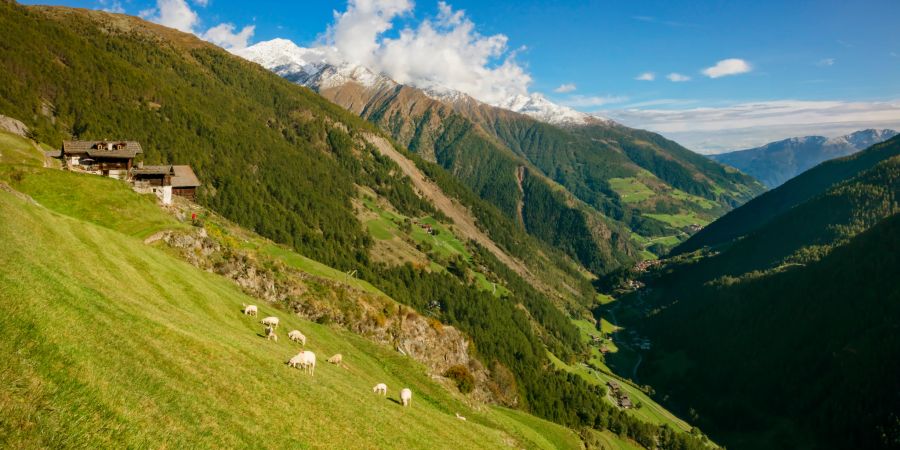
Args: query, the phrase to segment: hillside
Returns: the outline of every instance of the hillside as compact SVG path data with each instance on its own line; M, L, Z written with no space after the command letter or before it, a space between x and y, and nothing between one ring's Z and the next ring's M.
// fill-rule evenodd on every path
M320 421L322 416L334 417L337 396L358 390L360 399L372 397L367 385L358 387L360 372L370 385L378 380L412 385L418 401L437 409L418 416L410 427L411 448L433 448L433 442L456 442L467 447L581 448L579 437L567 429L517 411L481 405L485 394L501 402L519 403L515 380L507 378L498 386L471 355L472 350L453 328L398 305L378 288L283 248L196 206L179 201L165 214L150 197L135 194L121 181L43 168L43 157L28 140L0 133L3 144L0 148L0 212L6 219L2 232L5 243L2 274L8 278L0 295L3 304L28 299L28 307L17 308L25 314L49 310L54 317L47 329L79 327L79 332L90 335L73 363L106 380L101 389L94 377L82 383L83 390L44 402L50 409L67 411L93 398L90 407L113 411L95 420L105 423L114 416L121 425L115 434L93 433L96 424L0 404L5 424L38 420L42 429L55 430L72 439L46 437L46 446L140 445L148 440L169 442L178 446L236 446L275 432L274 447L300 442L336 442L341 447L394 445L393 430L368 417L369 411L395 423L403 418L353 401L336 420ZM170 409L200 403L183 409L200 416L211 414L240 417L269 397L247 390L228 389L228 381L254 377L256 390L292 389L296 380L282 363L297 346L264 342L255 319L243 318L240 310L243 303L262 304L261 315L280 315L285 330L299 327L310 339L310 348L325 356L340 351L347 357L342 368L320 367L316 375L336 376L336 381L281 397L275 406L303 410L299 416L254 413L254 429L235 421L201 433L194 423L171 415ZM629 437L655 432L653 426L607 407L603 421L582 435L590 445L637 448ZM120 342L154 349L149 353L129 350L127 367L139 382L121 383L105 374L121 365L114 352L105 346L111 332ZM475 378L475 393L457 394L452 380L439 376L453 363L468 366ZM166 373L191 373L177 382L165 379L173 391L160 406L155 393L142 391L159 384L161 375L145 362L165 363ZM441 427L442 414L458 424L457 411L486 431L450 428L445 434L421 437L431 427ZM60 376L77 377L50 365L30 374L29 383ZM6 364L30 364L59 357L50 350L42 349ZM30 427L18 431L4 430L0 441L13 444L32 437ZM316 431L285 426L284 419L317 423ZM198 384L210 385L200 393L173 400L174 395ZM39 394L26 388L8 400L23 403ZM481 315L493 324L506 320L490 308L482 308ZM126 406L97 402L95 391L114 396ZM661 428L659 438L685 445L690 442ZM159 438L174 426L184 430L177 441ZM165 416L164 428L146 427L143 422ZM362 428L373 436L341 433L345 427ZM267 367L273 377L260 379L252 367ZM144 415L129 406L134 400L151 409ZM218 388L230 393L227 398L210 400ZM49 342L65 342L65 334L54 333ZM166 331L147 334L139 332L148 326ZM134 288L122 289L117 286L126 277ZM189 366L207 363L207 371L190 370ZM192 212L202 223L186 224ZM75 289L59 289L60 278ZM96 359L95 345L108 359ZM210 363L205 358L210 354L222 355ZM400 349L412 358L402 357L391 349ZM465 438L448 438L454 433L465 433ZM95 321L100 314L116 317ZM593 393L602 404L602 391ZM470 297L479 306L489 305ZM337 441L326 436L342 435Z
M811 136L792 138L770 143L760 147L719 154L710 155L711 159L735 168L759 180L769 188L775 188L792 178L824 161L852 154L898 135L896 131L885 129L881 130L869 129L833 138L827 138L823 136Z
M242 303L257 303L223 278L199 270L141 242L148 229L122 233L50 210L14 192L0 190L0 256L0 301L6 311L0 329L3 336L2 383L16 388L0 400L0 441L6 447L136 447L164 445L174 447L287 447L312 444L345 448L402 446L427 449L450 441L470 448L495 448L513 445L531 448L582 448L578 435L559 426L500 408L473 408L425 375L423 368L410 359L347 332L300 319L268 305L261 305L260 316L280 315L283 329L301 328L321 360L312 378L283 364L300 347L284 338L276 344L262 339L257 319L241 315ZM152 228L180 226L147 200L132 194L131 204L112 214L131 213L146 219ZM403 409L393 400L402 386L410 386L415 394L411 409ZM370 386L385 381L391 390L387 399L373 395ZM323 358L339 351L346 356L342 367L327 364ZM114 225L119 230L134 230L132 225ZM85 176L70 175L80 186ZM467 416L466 423L456 419L455 412ZM128 289L121 289L122 280L128 280Z
M0 4L0 24L11 36L0 49L0 113L25 121L31 137L57 147L63 138L126 137L142 142L146 163L191 163L203 182L197 201L213 215L207 237L196 241L204 255L207 240L230 243L213 256L222 260L194 261L192 247L170 249L200 267L232 279L247 291L292 312L362 332L396 306L400 312L415 311L416 322L449 325L469 342L464 346L485 371L483 381L505 386L508 403L521 410L589 434L614 432L646 447L663 438L692 449L702 445L699 438L644 422L604 401L604 389L554 369L547 352L573 364L588 351L571 317L583 317L597 300L586 273L558 250L541 243L439 166L395 146L394 153L384 150L381 131L309 91L190 36L133 18L101 12ZM64 172L15 167L2 170L5 181L56 213L151 239L160 228L142 223L143 216L120 197L101 203L116 181L95 178L81 186ZM388 312L343 310L347 289L333 285L336 277L371 295L391 298ZM192 294L210 287L188 278L175 289L162 282L148 292L159 294L158 301L195 303ZM272 240L260 250L231 245L245 232L209 237L233 226ZM280 290L286 274L315 272L332 281L301 283L308 290ZM455 208L449 212L410 181L409 176L431 182ZM260 293L242 283L247 272L268 276L277 289ZM132 255L130 250L106 260L116 268L131 261L155 271L157 267ZM84 274L88 287L109 286L110 275ZM323 315L312 308L329 297L342 305ZM91 248L85 258L105 255L91 243L72 243L69 249ZM417 222L432 225L438 235L425 234L409 225ZM9 164L20 164L18 152L2 151ZM236 258L259 261L257 265L231 267ZM36 284L32 297L59 287ZM465 231L473 226L494 245ZM198 239L189 233L169 240ZM132 241L109 237L120 246ZM118 288L119 296L138 295ZM118 221L135 228L119 230ZM184 294L168 295L169 289L181 290Z
M732 211L699 232L673 250L674 254L690 252L706 246L713 247L727 243L738 237L749 234L781 214L823 192L833 185L852 177L882 161L900 154L900 138L896 137L851 156L827 161L790 180L777 188L763 194L737 209Z
M731 242L718 245L713 251L698 251L673 257L641 277L648 287L621 300L632 308L630 324L654 343L639 371L640 379L671 396L665 405L681 413L687 412L718 441L735 448L894 448L900 437L895 421L898 388L895 363L900 346L895 329L900 318L900 295L895 280L900 269L896 254L900 207L900 156L896 155L897 138L853 156L825 163L759 198L766 210L754 201L733 211L734 216L747 217L757 210L777 213ZM817 194L813 190L827 180L837 180Z
M314 88L323 96L378 125L402 145L447 169L474 191L541 240L560 248L598 275L650 255L640 250L651 247L658 252L684 239L692 230L688 225L703 225L762 191L762 187L748 177L712 162L654 134L635 130L598 119L579 120L580 126L548 119L556 125L502 108L488 105L458 92L428 91L394 82L365 68L347 64L334 67L324 62L316 49L305 49L281 39L255 45L238 53L295 82Z

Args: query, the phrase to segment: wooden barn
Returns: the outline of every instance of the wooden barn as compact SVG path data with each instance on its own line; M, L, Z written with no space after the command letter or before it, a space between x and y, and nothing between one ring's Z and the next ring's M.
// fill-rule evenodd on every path
M152 192L157 194L164 204L171 204L172 194L195 200L196 190L200 186L200 182L189 165L162 165L146 166L140 165L132 170L132 181L136 190L146 192Z

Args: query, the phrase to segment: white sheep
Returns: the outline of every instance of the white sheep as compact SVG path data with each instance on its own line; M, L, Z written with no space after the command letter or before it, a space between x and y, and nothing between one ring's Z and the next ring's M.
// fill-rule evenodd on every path
M302 362L304 359L305 354L302 352L296 355L290 359L287 363L289 367L297 368Z
M376 385L375 385L373 389L373 393L379 394L386 395L387 391L387 387L385 383L380 383Z
M277 328L277 327L279 323L279 319L276 317L272 316L264 318L260 322L261 324L274 327Z
M403 388L400 393L400 397L403 407L410 406L412 397L412 393L410 389L408 388Z
M329 363L336 364L336 365L341 363L342 361L342 355L340 354L336 354L327 360Z
M305 346L306 344L306 337L298 330L292 330L292 331L288 333L288 336L291 341L298 342Z
M273 340L276 342L278 341L278 337L276 333L274 328L270 326L267 326L265 330L266 339L269 340Z
M256 305L249 305L243 304L244 308L243 310L243 314L246 315L256 316L258 313L258 309Z
M314 353L310 351L303 351L296 356L300 357L298 365L303 369L311 375L314 375L314 371L316 364L316 357Z
M460 420L465 421L467 420L464 416L460 415L457 411L456 416L456 418Z

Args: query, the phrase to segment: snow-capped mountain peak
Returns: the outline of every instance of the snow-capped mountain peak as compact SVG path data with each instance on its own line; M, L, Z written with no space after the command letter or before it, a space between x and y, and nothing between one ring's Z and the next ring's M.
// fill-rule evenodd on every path
M319 90L341 86L349 82L354 82L369 88L386 84L392 86L398 84L387 76L376 72L364 66L341 61L336 50L328 47L303 48L286 39L274 39L269 41L265 41L235 52L239 56L256 63L293 82ZM498 107L527 115L541 121L556 125L581 125L602 123L607 125L611 120L582 112L554 103L539 93L515 95L503 101L489 104ZM478 101L465 93L428 82L410 84L421 89L431 98L448 103Z
M334 56L336 52L326 47L303 48L286 39L274 39L269 41L262 42L235 52L239 56L256 63L293 82L318 89L324 89L340 86L349 82L354 82L370 88L380 83L394 83L390 79L363 66L340 61Z
M494 105L495 106L524 114L541 121L557 125L582 125L599 122L606 123L610 122L608 119L577 111L571 108L554 103L539 93L532 93L527 95L519 94L509 98L504 101Z

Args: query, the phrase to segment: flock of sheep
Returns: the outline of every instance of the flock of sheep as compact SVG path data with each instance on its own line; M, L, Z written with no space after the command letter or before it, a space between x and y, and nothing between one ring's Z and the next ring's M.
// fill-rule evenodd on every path
M312 351L304 350L288 360L287 365L293 368L298 368L312 376L314 372L316 364L316 355ZM277 343L278 337L275 331L279 324L279 318L272 316L263 318L260 323L266 326L265 331L265 336L267 340L273 340ZM305 347L308 338L298 330L293 330L288 333L288 337L291 341L299 343ZM410 406L412 397L412 392L409 388L405 388L400 391L400 399L403 406ZM257 305L244 305L243 314L251 316L257 316L258 310ZM373 389L373 393L380 394L386 396L387 392L387 385L384 383L378 383ZM343 359L341 354L336 354L327 360L328 362L337 365L341 365ZM457 418L461 420L467 420L457 413Z

